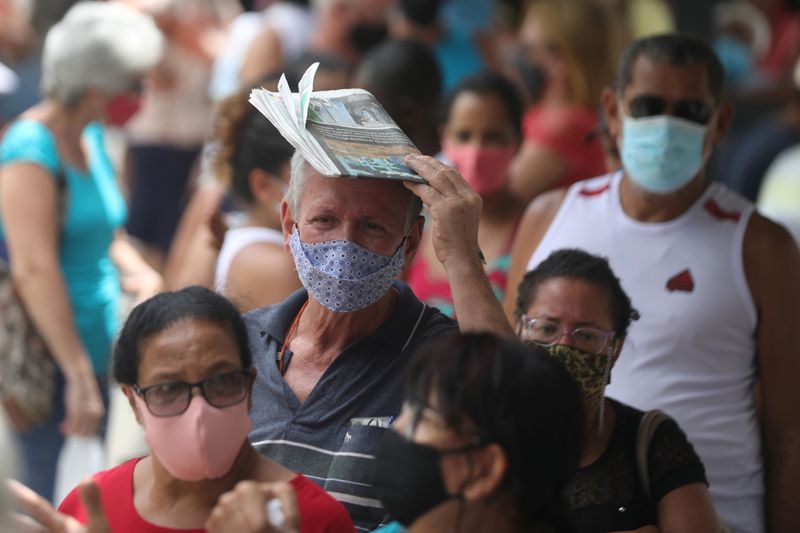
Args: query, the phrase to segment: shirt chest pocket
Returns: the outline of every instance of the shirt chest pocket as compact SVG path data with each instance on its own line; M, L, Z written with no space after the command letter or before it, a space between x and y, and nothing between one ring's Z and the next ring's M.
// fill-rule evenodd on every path
M362 484L371 485L374 458L380 444L381 439L387 429L376 425L366 425L360 424L347 426L343 429L339 448L330 466L328 477L332 479L339 479Z

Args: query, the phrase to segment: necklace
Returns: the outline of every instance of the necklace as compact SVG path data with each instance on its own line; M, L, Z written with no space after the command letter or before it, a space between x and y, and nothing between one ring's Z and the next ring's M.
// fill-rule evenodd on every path
M285 353L291 339L294 335L298 326L299 321L309 302L307 299L298 312L287 333L285 341L280 350L276 355L276 361L279 371L284 376L286 369L284 365L285 361Z

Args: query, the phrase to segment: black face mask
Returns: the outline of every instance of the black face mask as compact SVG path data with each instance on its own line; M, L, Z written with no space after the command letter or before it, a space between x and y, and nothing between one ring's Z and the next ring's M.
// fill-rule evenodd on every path
M350 30L350 40L353 45L359 52L363 53L368 51L385 40L388 35L388 28L386 24L367 24L359 23Z
M514 60L514 65L522 81L528 95L532 102L538 101L542 95L547 84L547 75L545 70L537 63L526 57L523 53L518 52Z
M409 526L417 519L428 511L450 499L459 498L461 495L451 495L446 491L440 468L440 456L466 452L480 447L480 445L472 445L462 448L447 450L440 450L408 440L394 430L388 430L383 438L375 459L373 486L376 495L382 502L390 516L405 526Z

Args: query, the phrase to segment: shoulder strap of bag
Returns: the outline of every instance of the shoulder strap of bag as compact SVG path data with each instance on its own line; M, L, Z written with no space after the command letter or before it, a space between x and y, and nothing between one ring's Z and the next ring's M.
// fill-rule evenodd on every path
M648 459L650 445L655 432L661 423L670 418L667 414L659 410L652 410L644 413L638 428L636 440L636 455L637 467L640 483L645 493L648 500L652 503L649 474ZM721 529L721 533L734 533L734 529L717 514Z
M650 482L648 463L649 448L654 434L659 425L665 420L669 418L662 410L651 410L644 413L639 424L636 440L636 458L639 480L648 500L651 501Z

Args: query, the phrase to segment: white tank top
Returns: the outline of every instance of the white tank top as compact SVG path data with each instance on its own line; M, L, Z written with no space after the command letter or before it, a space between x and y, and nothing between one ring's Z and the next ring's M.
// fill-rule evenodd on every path
M251 244L258 243L265 243L283 246L284 242L283 234L275 229L263 227L242 227L228 230L225 234L224 240L216 263L215 282L215 290L219 293L224 293L228 274L231 265L236 255L243 249Z
M613 369L607 395L643 410L660 408L675 418L688 436L705 465L712 498L720 515L738 531L763 532L764 483L759 426L754 409L756 311L743 270L743 238L753 208L751 203L719 183L712 183L684 215L664 223L641 223L624 214L619 197L621 172L577 183L570 188L560 208L528 265L529 271L559 248L578 248L606 257L642 318L632 324L622 354Z

